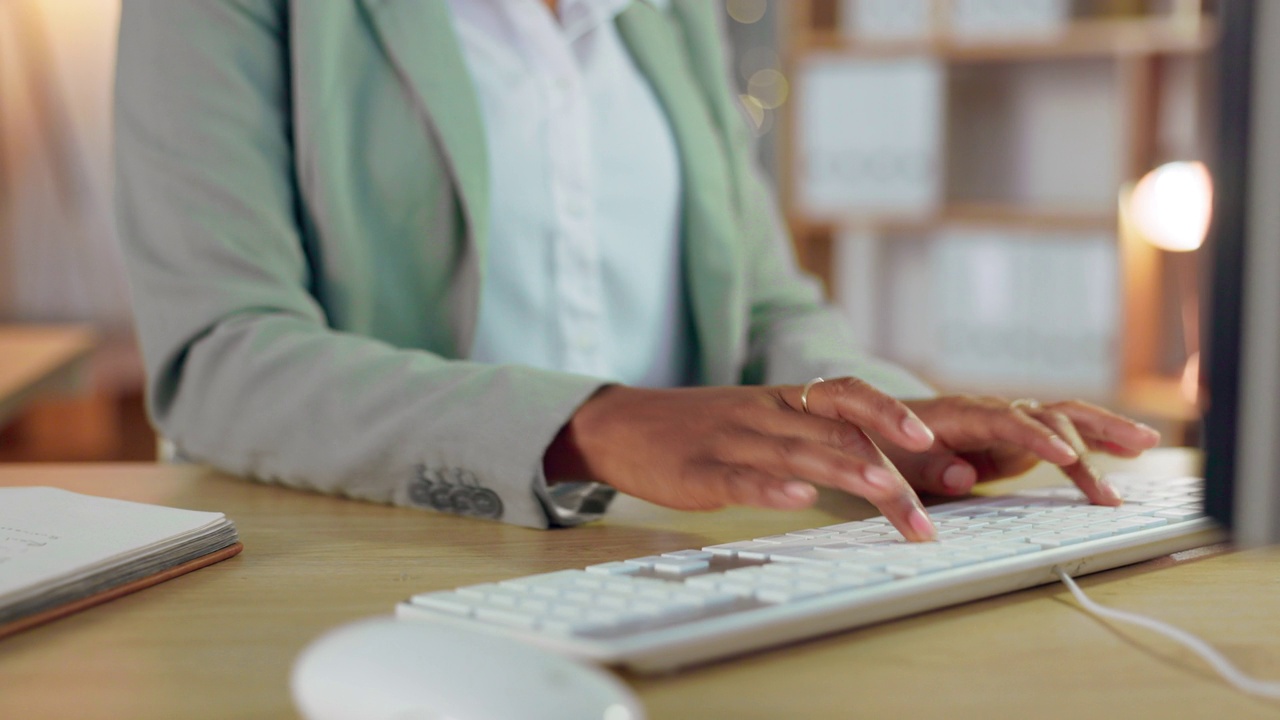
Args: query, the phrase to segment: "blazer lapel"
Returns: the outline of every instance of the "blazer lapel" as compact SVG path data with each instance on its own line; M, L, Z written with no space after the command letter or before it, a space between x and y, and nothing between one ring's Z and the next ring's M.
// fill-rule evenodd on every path
M618 29L642 72L646 75L664 107L680 150L683 184L683 227L686 276L699 344L702 380L709 383L736 383L739 379L738 359L745 355L745 294L740 266L742 261L734 236L733 180L725 150L708 109L691 75L679 30L666 13L644 2L635 2L617 18Z
M390 61L413 94L436 135L448 164L448 170L458 190L469 238L474 247L477 274L482 270L489 229L489 184L487 146L479 104L463 54L457 40L448 6L443 0L361 0ZM470 338L466 338L462 348L469 347Z
M683 201L686 279L698 338L702 381L716 383L738 382L738 359L745 355L745 293L739 249L734 241L733 183L724 146L689 68L679 32L667 14L646 2L635 2L617 19L617 26L640 70L646 75L667 114L680 151L684 194ZM464 268L477 282L467 288L473 310L476 306L489 233L489 185L487 149L479 103L444 0L360 0L390 60L414 96L437 137L459 195L472 251L464 259ZM474 319L461 324L460 349L469 348L474 330Z

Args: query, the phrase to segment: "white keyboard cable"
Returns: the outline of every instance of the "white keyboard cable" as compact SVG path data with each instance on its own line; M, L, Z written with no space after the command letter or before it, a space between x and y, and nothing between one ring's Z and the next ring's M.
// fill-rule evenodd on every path
M1263 680L1252 677L1239 670L1225 657L1200 638L1178 628L1145 616L1105 607L1088 598L1070 576L1059 567L1052 569L1081 605L1088 611L1100 617L1136 625L1160 634L1187 647L1207 662L1229 683L1243 692L1271 699L1280 699L1280 682Z

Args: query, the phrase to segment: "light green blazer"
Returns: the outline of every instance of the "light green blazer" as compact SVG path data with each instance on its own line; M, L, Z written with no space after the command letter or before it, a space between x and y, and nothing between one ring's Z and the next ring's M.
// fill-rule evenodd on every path
M245 476L376 501L441 508L544 528L549 520L533 490L547 444L602 380L523 367L483 365L466 360L475 330L488 234L488 165L481 114L444 0L125 0L117 79L116 152L119 223L147 368L150 412L159 430L187 456ZM900 396L929 390L899 369L852 354L839 316L823 304L815 283L798 273L769 192L752 163L751 138L729 87L715 1L676 0L667 13L637 1L616 20L623 39L666 110L682 156L684 268L697 341L700 379L705 384L801 382L816 375L856 374Z

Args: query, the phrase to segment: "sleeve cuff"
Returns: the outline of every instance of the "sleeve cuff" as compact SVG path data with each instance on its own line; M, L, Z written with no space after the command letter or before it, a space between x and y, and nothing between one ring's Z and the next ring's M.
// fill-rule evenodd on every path
M545 478L539 473L533 484L534 493L546 513L550 527L570 527L601 519L616 494L616 489L601 483L585 481L574 481L558 483L553 486L548 486Z

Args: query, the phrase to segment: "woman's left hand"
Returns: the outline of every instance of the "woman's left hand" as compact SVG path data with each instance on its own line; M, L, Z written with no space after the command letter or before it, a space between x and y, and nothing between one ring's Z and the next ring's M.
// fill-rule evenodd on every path
M1123 501L1116 492L1084 459L1085 452L1099 451L1123 457L1133 457L1159 444L1160 436L1154 429L1089 403L1073 400L1042 405L1032 400L1008 401L1000 398L955 395L904 402L937 436L932 449L922 453L907 453L887 443L878 443L917 491L945 495L964 495L977 483L1020 475L1042 460L1055 464L1072 480L1093 504L1118 506Z

